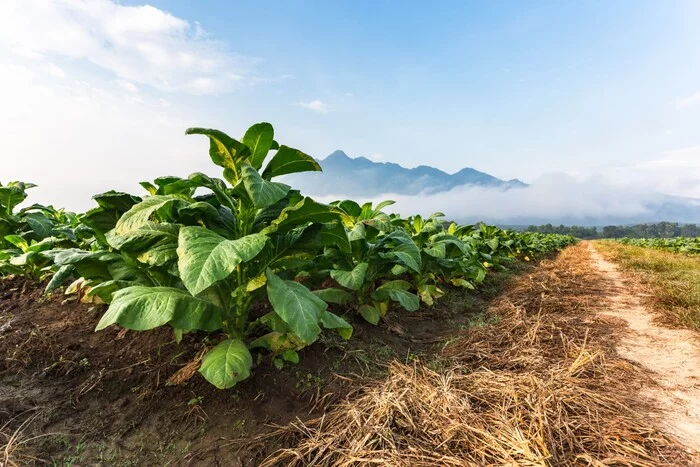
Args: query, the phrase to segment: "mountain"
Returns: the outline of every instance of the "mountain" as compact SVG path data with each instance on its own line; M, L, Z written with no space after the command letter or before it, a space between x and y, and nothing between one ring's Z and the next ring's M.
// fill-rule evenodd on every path
M433 167L423 165L412 169L405 168L397 164L374 162L364 157L352 158L342 151L338 150L318 162L324 171L319 173L306 173L290 176L286 179L294 186L301 188L302 192L312 195L334 195L370 197L391 193L404 195L429 194L447 191L456 187L465 185L501 188L502 189L525 187L526 184L516 179L505 181L471 168L465 168L454 174L449 174Z
M340 150L319 161L323 171L303 173L283 177L283 181L320 200L351 198L360 201L390 199L398 201L389 211L408 215L416 213L428 214L437 211L444 212L448 218L461 222L484 221L497 224L524 225L548 223L570 225L614 225L646 223L664 221L688 223L700 223L700 200L671 196L641 187L626 187L595 177L581 181L564 173L551 173L543 175L530 185L517 180L503 180L471 168L465 168L453 174L425 165L409 169L394 163L375 162L363 157L352 158Z

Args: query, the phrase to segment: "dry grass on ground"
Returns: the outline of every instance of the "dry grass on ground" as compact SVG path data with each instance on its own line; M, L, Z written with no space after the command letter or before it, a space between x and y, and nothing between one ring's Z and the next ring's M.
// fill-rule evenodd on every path
M419 362L409 365L393 362L388 377L363 387L318 419L281 428L273 436L285 438L292 447L277 452L264 465L315 466L349 466L373 464L398 466L531 465L616 465L639 466L684 465L687 461L678 445L655 430L646 417L635 411L634 393L642 372L614 355L606 324L589 315L588 302L596 300L598 276L592 271L585 244L565 250L555 261L546 261L532 274L518 278L488 312L499 317L496 324L466 330L446 345L439 360L427 366Z
M663 315L664 321L676 325L680 325L700 332L700 257L680 254L622 244L612 241L600 241L595 244L597 250L609 260L621 265L625 269L635 272L649 289L647 294L650 298L650 304L654 310Z

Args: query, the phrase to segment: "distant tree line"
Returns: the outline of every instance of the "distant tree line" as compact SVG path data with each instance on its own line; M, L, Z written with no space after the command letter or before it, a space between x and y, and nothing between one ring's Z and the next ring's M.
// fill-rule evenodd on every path
M570 235L583 239L610 238L662 238L685 237L700 237L700 226L693 224L683 224L667 222L661 222L657 223L632 225L630 226L605 226L600 230L596 227L570 226L561 225L557 226L550 224L541 225L537 226L533 225L529 226L525 231L543 233L548 234L552 233Z

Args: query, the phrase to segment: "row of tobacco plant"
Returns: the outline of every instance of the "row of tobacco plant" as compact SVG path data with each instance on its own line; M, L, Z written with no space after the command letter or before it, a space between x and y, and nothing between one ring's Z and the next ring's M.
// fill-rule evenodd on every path
M187 178L165 177L141 184L149 194L144 197L113 191L94 196L98 206L81 215L35 204L18 210L32 185L16 181L0 187L0 275L26 275L48 281L47 294L65 285L65 292L109 304L95 330L114 325L143 332L162 326L171 327L178 342L187 332L219 341L203 357L199 373L218 388L228 388L251 375L255 353L268 355L275 366L298 362L298 351L316 341L323 332L336 332L345 339L352 337L352 322L360 318L377 325L388 312L416 311L423 304L430 306L452 287L474 288L486 278L488 268L498 267L518 256L526 258L565 247L574 241L573 237L512 232L485 225L459 225L444 222L442 214L404 218L383 212L392 202L360 205L350 200L321 204L276 179L287 174L320 170L318 163L304 152L276 143L270 123L254 124L239 141L217 130L194 128L186 132L208 138L210 160L222 169L222 179L195 172Z

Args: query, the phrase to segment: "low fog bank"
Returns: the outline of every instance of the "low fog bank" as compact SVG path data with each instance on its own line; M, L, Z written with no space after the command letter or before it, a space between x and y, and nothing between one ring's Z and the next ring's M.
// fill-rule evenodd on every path
M482 221L492 223L518 225L550 223L587 226L609 224L621 224L665 221L695 223L700 222L700 200L666 195L630 185L621 185L599 176L578 180L566 174L547 174L525 188L502 189L473 186L461 186L445 192L429 194L424 193L408 196L388 193L380 197L366 198L358 201L378 201L391 198L397 203L386 209L404 215L419 214L428 215L437 211L443 212L450 219L467 223ZM314 196L321 201L328 202L348 196L336 195Z

